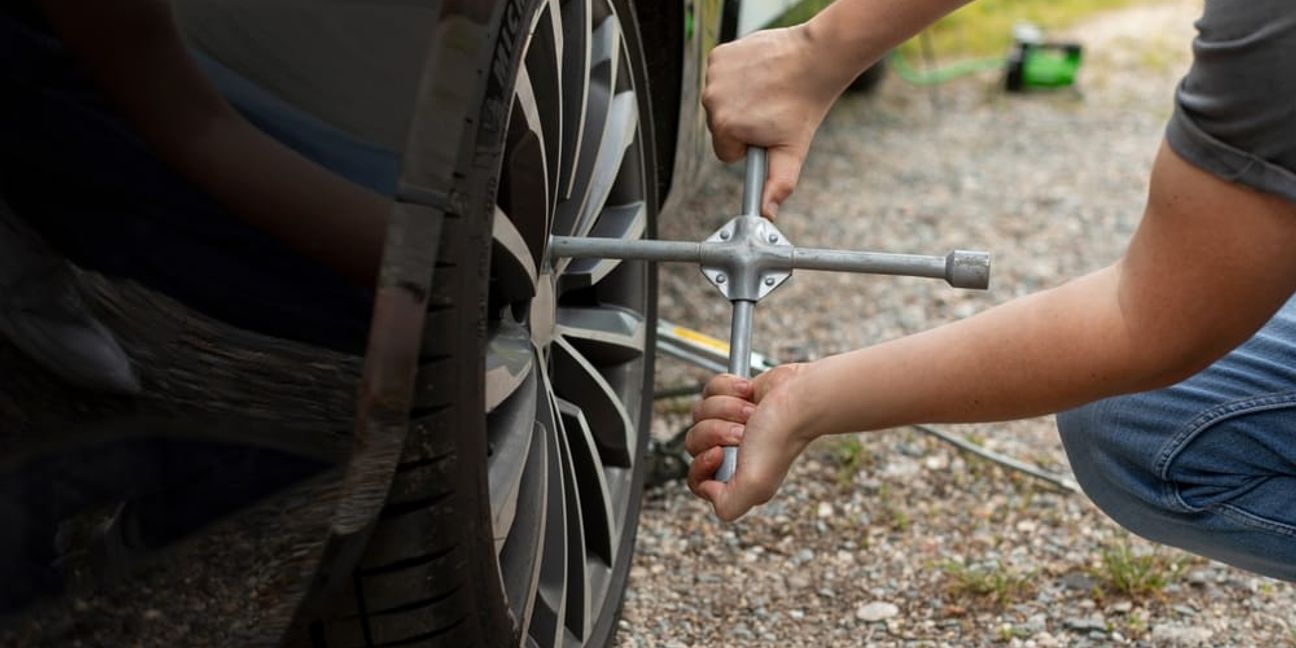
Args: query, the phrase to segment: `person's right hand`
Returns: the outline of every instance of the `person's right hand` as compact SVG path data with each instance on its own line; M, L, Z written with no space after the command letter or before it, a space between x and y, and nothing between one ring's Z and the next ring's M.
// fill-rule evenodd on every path
M761 31L714 49L708 59L706 83L702 99L717 156L727 164L743 159L748 145L768 148L769 171L762 202L762 214L773 219L780 205L793 191L815 132L832 104L858 72L834 58L834 53L816 44L807 25Z

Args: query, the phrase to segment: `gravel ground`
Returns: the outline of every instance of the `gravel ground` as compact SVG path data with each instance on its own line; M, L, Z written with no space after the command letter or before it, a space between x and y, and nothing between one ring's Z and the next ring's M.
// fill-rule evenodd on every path
M1147 543L1124 532L1086 500L963 455L910 429L822 441L795 465L779 497L736 524L722 524L677 481L649 492L617 646L823 645L1296 645L1296 587ZM890 77L873 97L843 99L822 129L796 195L784 206L778 225L797 244L928 253L956 247L991 250L996 255L992 291L966 294L926 280L801 273L757 309L755 347L785 361L820 357L932 327L1100 267L1116 259L1141 214L1149 167L1171 107L1171 88L1190 62L1188 46L1200 1L1172 0L1104 15L1073 31L1089 52L1080 91L1013 97L1000 93L993 74L941 86L937 95ZM1062 473L1068 468L1051 418L948 428L997 450ZM723 337L728 329L728 307L689 267L662 270L662 316ZM739 206L740 169L714 172L698 198L663 223L662 237L696 241L712 231ZM663 438L685 427L692 400L659 402L654 433ZM657 375L661 388L705 379L707 374L664 359Z

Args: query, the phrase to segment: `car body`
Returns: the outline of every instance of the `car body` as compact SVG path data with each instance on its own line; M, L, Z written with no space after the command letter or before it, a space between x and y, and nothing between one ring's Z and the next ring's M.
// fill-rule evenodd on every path
M424 0L415 2L140 0L59 12L37 1L0 10L0 76L9 97L0 118L0 252L0 333L2 565L3 644L115 645L136 640L172 645L518 645L601 645L610 641L632 554L650 400L655 283L650 267L546 260L545 237L563 222L591 236L624 222L623 236L652 236L656 214L674 215L712 160L700 99L706 55L716 44L774 20L793 0Z

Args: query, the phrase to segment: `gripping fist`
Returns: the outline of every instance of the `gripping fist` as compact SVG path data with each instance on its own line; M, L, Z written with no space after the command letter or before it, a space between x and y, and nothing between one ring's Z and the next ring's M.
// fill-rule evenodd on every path
M799 420L799 413L791 393L793 384L805 365L793 364L780 366L747 382L727 373L717 376L706 385L703 401L693 411L694 424L687 433L685 447L694 458L689 473L689 487L698 496L712 503L717 516L726 521L737 519L754 506L767 502L776 492L792 463L813 438ZM728 484L713 480L722 460L723 446L739 446L737 470Z
M769 149L769 171L762 202L762 212L766 217L774 218L780 205L793 191L815 132L833 102L853 77L844 78L832 63L823 59L832 53L818 51L804 26L757 32L734 42L718 46L709 55L706 82L702 97L717 157L728 164L743 158L747 146L759 146Z

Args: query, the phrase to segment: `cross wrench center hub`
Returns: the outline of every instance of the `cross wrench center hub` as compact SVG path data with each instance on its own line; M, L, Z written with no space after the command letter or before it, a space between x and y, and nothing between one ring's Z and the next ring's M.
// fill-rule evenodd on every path
M758 216L742 215L733 218L704 241L701 253L701 270L705 277L728 300L759 301L790 278L793 257L791 244L772 222Z

